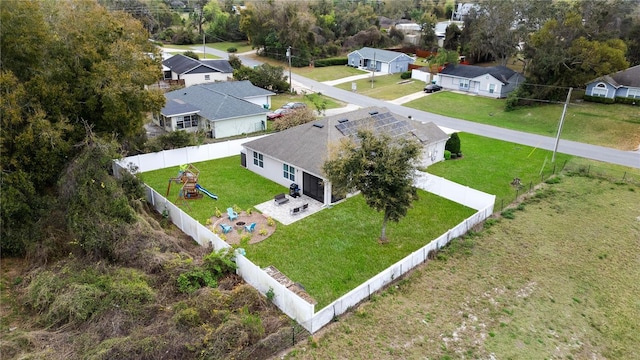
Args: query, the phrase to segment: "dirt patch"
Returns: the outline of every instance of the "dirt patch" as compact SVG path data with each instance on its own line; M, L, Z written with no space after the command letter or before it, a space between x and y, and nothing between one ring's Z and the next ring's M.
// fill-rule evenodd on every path
M211 217L211 224L210 229L230 245L239 245L243 236L250 236L249 244L255 244L268 238L276 229L276 225L275 221L271 220L263 214L256 212L249 214L245 212L240 212L237 219L230 221L227 215L223 214L221 218L215 217ZM224 234L220 225L221 224L232 226L232 230ZM255 228L252 232L248 232L244 227L256 222Z

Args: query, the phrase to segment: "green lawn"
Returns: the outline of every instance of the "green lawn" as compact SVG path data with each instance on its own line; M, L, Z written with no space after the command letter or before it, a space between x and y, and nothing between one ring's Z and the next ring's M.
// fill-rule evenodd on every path
M166 49L188 50L192 51L198 55L200 59L220 59L220 57L210 54L206 54L206 56L203 56L202 48L202 44L198 45L199 44L185 45L177 45L169 44L163 47ZM183 54L183 51L175 52L169 51L170 54L174 55L179 54Z
M391 243L380 246L377 241L383 216L368 208L359 195L288 226L279 225L275 233L267 240L247 248L248 257L262 267L272 264L293 280L302 284L318 302L320 308L446 231L475 211L424 192L420 192L420 199L401 222L389 224L388 233ZM464 157L430 166L429 172L498 196L496 210L500 210L501 202L508 204L515 199L516 191L509 183L518 176L527 189L529 183L536 184L540 182L542 171L545 178L551 174L553 166L549 163L551 152L463 133L460 137ZM198 183L220 197L217 201L207 198L189 202L190 209L183 205L183 209L203 224L214 214L216 207L223 211L228 207L236 205L243 209L247 209L272 198L274 194L288 190L241 167L240 156L226 158L194 164L200 171ZM166 193L169 178L177 175L178 166L145 173L141 175L145 182L162 194ZM175 201L180 185L172 184L169 200ZM560 154L556 163L561 164L571 157Z
M494 211L500 211L503 204L506 206L515 200L517 194L529 189L530 184L534 186L542 181L542 177L547 178L553 173L554 166L551 162L552 152L513 143L501 141L466 133L459 133L463 158L443 162L432 165L426 170L428 172L497 196ZM560 169L566 160L572 159L570 155L556 154L556 170ZM511 183L515 177L520 178L524 188L518 191Z
M361 75L367 72L356 68L344 65L340 66L335 66L314 68L310 67L292 68L292 72L305 77L321 82L338 79L355 75Z
M422 91L425 85L423 81L412 79L402 80L399 74L389 74L391 75L377 76L371 78L363 79L356 81L357 89L357 93L374 98L384 100L391 100ZM345 90L350 91L352 90L352 82L346 82L348 83L337 84L335 87ZM372 86L372 78L373 80L373 89Z
M509 112L504 112L504 101L476 96L470 96L444 91L409 102L403 105L421 110L471 121L515 130L555 137L563 108L562 104L544 105L524 108ZM571 103L567 111L561 137L563 139L616 148L623 150L634 150L640 145L640 107L621 104L611 104L611 105L582 102L580 103Z
M237 53L243 53L252 50L252 49L251 45L248 45L246 41L240 41L238 42L223 42L207 43L206 46L214 48L223 51L227 52L228 48L235 47L237 50L236 54Z
M290 102L303 102L307 104L310 109L316 109L312 101L319 98L320 101L326 101L327 109L338 108L346 105L332 98L319 94L315 93L306 95L302 94L298 94L294 95L286 93L276 95L271 97L271 105L272 109L278 109L283 105Z

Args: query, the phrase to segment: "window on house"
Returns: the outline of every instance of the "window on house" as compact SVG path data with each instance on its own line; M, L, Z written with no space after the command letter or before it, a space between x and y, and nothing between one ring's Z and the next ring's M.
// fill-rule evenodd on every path
M469 80L467 79L460 79L459 82L459 88L464 89L469 89Z
M263 154L257 152L253 152L253 164L261 168L264 168L264 165Z
M598 83L592 90L592 94L590 95L595 96L606 97L608 92L608 90L605 84L603 83Z
M490 93L494 93L495 89L496 85L495 87L495 84L489 84L489 91Z
M190 114L192 115L187 115L181 118L178 118L176 125L176 128L180 129L184 129L194 127L198 127L198 115L196 114Z
M295 168L286 164L283 164L283 172L284 178L288 179L292 181L295 181Z
M628 89L627 97L632 98L640 99L640 89Z
M205 80L208 80L206 81L210 80L210 75L205 75Z

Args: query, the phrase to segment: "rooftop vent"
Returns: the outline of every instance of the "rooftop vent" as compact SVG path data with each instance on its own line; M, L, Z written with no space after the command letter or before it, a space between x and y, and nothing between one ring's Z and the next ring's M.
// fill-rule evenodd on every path
M323 128L324 126L323 124L319 123L314 123L313 126L319 128Z
M340 119L339 118L338 123L344 123L349 121L349 120L345 118L346 119Z
M371 111L370 110L369 115L374 115L378 114L378 111Z

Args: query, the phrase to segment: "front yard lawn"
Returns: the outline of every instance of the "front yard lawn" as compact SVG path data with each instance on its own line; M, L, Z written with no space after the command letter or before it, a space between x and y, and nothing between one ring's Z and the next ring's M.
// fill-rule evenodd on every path
M371 85L372 78L363 79L355 81L357 88L357 93L374 98L384 100L391 100L422 91L425 85L425 82L414 79L401 79L399 74L389 74L391 75L377 76L373 77L373 89ZM348 83L337 84L335 87L345 90L350 91L352 90L352 82L346 82Z
M510 112L504 112L505 100L459 94L447 91L443 91L409 102L403 106L476 122L520 131L555 137L563 108L563 104L540 105L518 109ZM568 107L562 132L561 139L563 139L626 150L636 150L640 144L640 107L621 104L600 104L585 102L580 103L571 103Z
M292 68L292 72L305 77L321 82L340 79L343 78L356 75L361 75L367 72L347 65L337 65L339 66L321 67L316 68L314 67L310 67Z
M304 102L311 110L317 110L313 103L314 100L322 101L326 101L326 109L338 108L346 105L334 99L321 94L316 93L306 94L295 94L283 93L271 97L271 106L272 110L278 109L283 105L290 102Z

